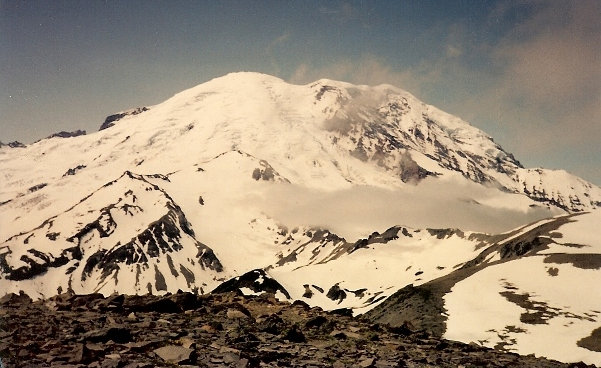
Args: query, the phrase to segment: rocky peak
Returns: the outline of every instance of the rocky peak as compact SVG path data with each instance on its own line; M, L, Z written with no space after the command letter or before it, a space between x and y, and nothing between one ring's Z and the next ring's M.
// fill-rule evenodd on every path
M115 114L108 116L100 127L99 131L106 129L115 125L116 122L124 118L124 117L137 115L150 109L147 107L140 107L132 109L126 111Z
M45 138L45 139L58 138L68 138L86 135L86 131L84 130L76 130L69 132L65 131L61 131L53 134Z
M0 148L4 147L15 148L25 148L26 146L26 145L18 141L15 141L7 143L6 144L0 141Z

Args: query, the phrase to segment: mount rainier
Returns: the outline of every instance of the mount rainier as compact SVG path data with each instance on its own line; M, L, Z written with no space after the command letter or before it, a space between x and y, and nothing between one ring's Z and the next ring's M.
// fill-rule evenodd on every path
M274 77L256 73L232 73L186 90L157 105L133 109L110 116L94 134L59 134L28 145L0 145L0 290L44 298L69 291L79 294L93 293L162 294L179 290L207 293L218 287L238 288L246 294L262 293L264 284L281 299L298 300L327 309L348 308L374 321L399 325L407 321L417 327L446 338L560 360L601 364L601 232L601 189L562 170L527 169L482 131L390 85L364 86L323 79L306 85L292 85Z

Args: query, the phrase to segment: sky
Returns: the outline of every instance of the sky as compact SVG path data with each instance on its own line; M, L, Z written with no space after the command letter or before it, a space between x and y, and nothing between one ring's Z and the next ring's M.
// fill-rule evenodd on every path
M74 1L48 0L32 1L0 0L0 141L30 143L59 131L96 131L108 115L134 107L154 105L183 90L234 71L254 71L274 75L292 83L303 84L322 78L372 85L387 83L403 88L425 102L460 117L492 136L506 150L513 153L524 166L566 170L601 186L601 1L495 1L473 0L426 1L134 1Z

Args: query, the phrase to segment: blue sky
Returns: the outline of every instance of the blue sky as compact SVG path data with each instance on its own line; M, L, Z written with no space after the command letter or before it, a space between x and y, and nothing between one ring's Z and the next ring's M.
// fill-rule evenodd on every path
M601 186L601 1L586 1L268 1L22 1L0 0L0 141L17 140L28 143L60 130L97 130L106 115L133 107L156 104L180 91L229 72L243 70L264 72L294 83L308 83L321 77L365 84L389 83L404 88L424 101L459 116L485 131L528 167L563 168Z

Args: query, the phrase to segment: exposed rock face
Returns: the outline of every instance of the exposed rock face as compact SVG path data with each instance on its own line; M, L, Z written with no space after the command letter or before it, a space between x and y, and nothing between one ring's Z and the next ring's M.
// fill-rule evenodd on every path
M103 130L111 127L115 125L115 122L127 116L137 115L141 113L149 110L149 108L145 107L139 107L130 110L115 114L108 116L103 123L99 129L99 130Z
M207 367L460 367L587 367L581 363L571 365L532 356L524 356L435 338L408 325L403 328L390 328L346 315L327 313L318 308L310 308L304 303L289 304L277 301L270 293L254 298L231 293L198 296L190 293L180 293L162 297L113 295L105 298L98 294L82 295L62 294L47 300L34 302L25 295L10 294L0 299L0 358L5 367L163 367L172 366ZM229 318L233 311L242 313L248 318Z
M46 139L54 138L58 137L59 138L66 138L75 137L83 135L87 135L85 130L77 130L75 131L69 132L65 131L61 131L53 134L47 137Z
M267 272L260 269L256 269L248 272L238 277L233 278L219 285L212 293L242 292L244 294L254 293L252 294L260 294L264 293L275 294L279 292L288 299L291 299L290 295L286 289L278 282L265 273Z
M26 146L26 145L18 141L16 141L10 142L6 144L0 141L0 148L4 147L15 148L25 148Z

